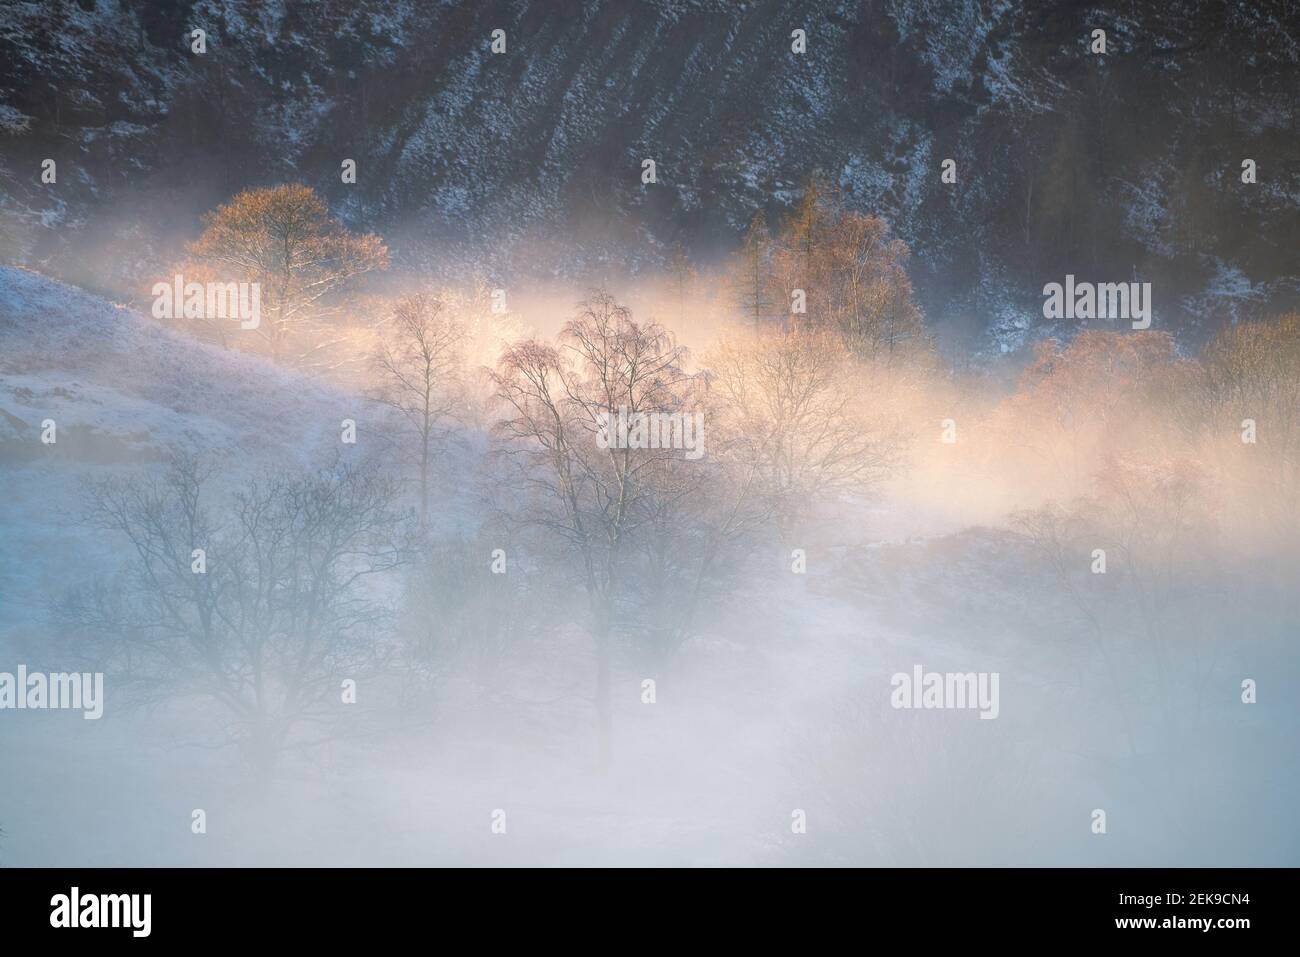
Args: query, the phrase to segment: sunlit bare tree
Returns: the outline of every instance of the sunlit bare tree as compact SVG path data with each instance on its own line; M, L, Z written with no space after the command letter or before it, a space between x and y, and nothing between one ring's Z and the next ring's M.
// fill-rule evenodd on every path
M396 302L374 359L377 382L371 391L372 398L396 412L399 424L398 446L404 456L413 460L419 476L419 511L421 527L426 527L428 518L430 466L435 444L458 403L460 351L464 338L463 328L450 314L441 301L426 293L415 293Z

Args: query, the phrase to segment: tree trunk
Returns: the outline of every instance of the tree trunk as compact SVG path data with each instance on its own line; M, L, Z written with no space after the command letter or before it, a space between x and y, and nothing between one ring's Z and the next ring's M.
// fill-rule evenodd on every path
M422 436L422 447L420 469L420 529L427 529L428 505L428 475L429 453L429 439L427 429Z

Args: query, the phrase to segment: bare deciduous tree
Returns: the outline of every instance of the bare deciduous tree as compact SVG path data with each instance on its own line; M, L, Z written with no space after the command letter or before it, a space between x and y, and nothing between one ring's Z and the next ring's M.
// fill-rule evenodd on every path
M771 500L761 494L762 480L758 464L744 460L738 453L746 447L732 442L717 416L710 417L708 461L665 459L653 481L654 494L646 499L645 518L632 541L636 561L629 583L630 601L634 613L626 628L643 638L654 663L660 666L696 633L704 606L725 596L744 571L748 545L762 532L771 516Z
M365 581L402 561L396 541L400 517L392 509L396 486L373 470L340 463L305 475L273 475L232 494L221 519L210 504L212 471L189 456L178 456L163 477L103 480L90 487L88 519L93 526L121 536L128 548L121 581L75 589L55 612L100 652L107 668L146 702L199 693L217 700L231 715L230 735L248 761L261 789L267 787L280 754L308 727L322 725L337 713L343 678L361 679L378 661L375 633L389 618L389 608L365 589Z
M427 527L431 454L443 424L456 405L460 347L464 337L462 327L449 313L441 301L426 293L418 293L403 298L396 303L389 327L374 358L379 383L372 391L373 398L397 413L404 436L399 437L399 444L414 461L419 473L419 510L421 527Z
M736 449L735 456L756 466L766 494L771 495L782 531L788 534L813 502L830 492L869 488L888 474L900 457L903 440L895 425L872 416L859 400L853 385L856 368L836 335L830 332L798 327L745 340L725 340L710 357L710 367Z
M506 412L495 428L506 441L502 454L526 499L524 522L544 532L549 541L561 544L573 560L589 605L596 656L595 700L600 764L612 761L611 639L630 543L648 515L664 459L682 456L682 450L622 447L611 441L605 449L598 440L603 416L618 417L621 409L629 418L649 413L682 413L690 405L696 380L681 367L685 353L669 333L654 323L640 324L607 293L597 292L580 304L578 314L564 328L558 348L535 341L522 342L505 351L492 378Z

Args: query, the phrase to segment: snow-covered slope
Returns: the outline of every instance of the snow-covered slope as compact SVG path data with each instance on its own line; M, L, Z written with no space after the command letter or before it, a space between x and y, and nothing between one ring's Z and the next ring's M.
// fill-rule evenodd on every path
M0 462L23 462L51 454L89 461L147 461L183 444L230 455L236 460L284 449L288 455L337 436L340 419L358 414L357 402L319 383L252 356L205 344L119 305L30 271L0 266ZM40 441L44 420L54 420L56 441L51 445Z
M252 356L221 350L85 291L25 270L0 267L0 530L0 647L7 640L37 657L47 604L78 577L111 567L114 543L80 523L84 478L148 466L183 448L196 451L221 468L220 479L229 486L274 464L319 462L318 451L338 447L340 419L365 417L361 400ZM54 422L53 443L42 442L49 421Z

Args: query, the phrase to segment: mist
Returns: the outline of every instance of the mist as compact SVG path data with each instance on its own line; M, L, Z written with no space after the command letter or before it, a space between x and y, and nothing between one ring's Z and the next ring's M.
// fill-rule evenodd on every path
M478 59L427 92L405 43L379 35L412 19L447 60L443 13L398 11L358 34L353 74L234 89L222 70L266 52L241 31L157 85L157 124L128 134L180 144L170 166L96 153L122 132L54 72L1 85L0 133L16 150L0 172L0 866L485 866L570 867L1295 866L1300 860L1297 682L1300 678L1300 315L1296 311L1294 188L1245 179L1234 141L1197 177L1137 153L1143 139L1087 114L1117 142L1109 173L1059 121L1083 109L1051 72L1010 61L977 83L961 77L999 58L911 49L912 25L897 10L845 35L856 66L822 70L825 43L777 90L750 94L743 78L779 74L749 11L680 13L707 53L682 55L684 76L724 48L748 66L703 94L637 60L640 41L551 89L549 60L497 77ZM1229 85L1233 125L1266 176L1287 158L1265 151L1295 125L1278 64L1263 56ZM917 74L944 94L976 143L1026 140L1016 171L922 129L935 104L909 104ZM1078 96L1132 113L1144 73L1090 63ZM897 91L890 137L826 110L858 89ZM47 196L28 183L46 151L85 131L85 170L63 153ZM1160 103L1227 113L1192 67ZM143 49L177 25L128 16ZM674 124L631 129L662 91ZM617 3L581 42L623 35ZM107 29L94 3L67 30ZM223 120L205 125L211 90L225 91ZM973 43L1041 28L980 29Z
M781 379L757 379L764 355L790 358L805 347L795 324L754 331L727 305L724 275L697 275L687 301L674 300L668 279L623 287L610 304L635 303L627 322L662 320L706 416L708 470L696 473L680 450L636 450L663 473L645 517L620 532L648 555L621 559L609 631L606 731L600 729L592 604L573 542L547 533L553 506L500 455L527 430L501 434L503 385L464 355L446 375L457 401L433 439L426 528L414 520L419 494L400 414L373 399L378 374L366 363L305 379L252 354L216 347L31 274L6 271L6 485L2 571L6 657L32 670L106 673L105 716L6 710L2 856L8 864L598 865L1277 864L1294 862L1295 834L1277 829L1297 782L1285 755L1297 712L1281 688L1295 679L1296 474L1277 446L1293 379L1246 367L1243 396L1211 386L1217 355L1181 356L1156 334L1098 332L1052 347L1009 389L1000 376L959 377L922 355L887 364L835 352L814 376L848 443L867 435L870 466L846 475L761 414L781 396ZM167 478L181 452L204 468L210 561L243 565L238 541L217 545L248 489L348 466L390 484L386 535L364 528L367 555L385 554L319 671L307 677L264 661L267 681L328 683L311 710L287 729L272 760L250 751L246 711L230 707L201 664L149 659L159 643L194 639L158 625L156 599L183 586L191 549L167 529L207 527L180 507ZM891 707L894 675L931 672L998 676L998 712ZM553 342L591 291L576 286L511 301L512 331ZM174 585L140 577L130 539L150 530L181 565ZM35 439L36 410L74 422L45 448ZM89 315L80 333L48 331L53 310ZM775 441L802 462L784 471L758 447ZM1124 841L1099 841L1088 825L1096 808ZM1237 416L1256 409L1261 439L1244 444ZM737 503L737 483L769 468L762 489ZM715 526L732 506L749 511L737 531ZM339 445L336 421L357 421L356 445ZM252 680L236 650L222 680ZM98 505L94 491L107 481L124 496ZM689 562L710 548L716 563L702 576ZM1242 703L1245 680L1259 684L1257 702Z

